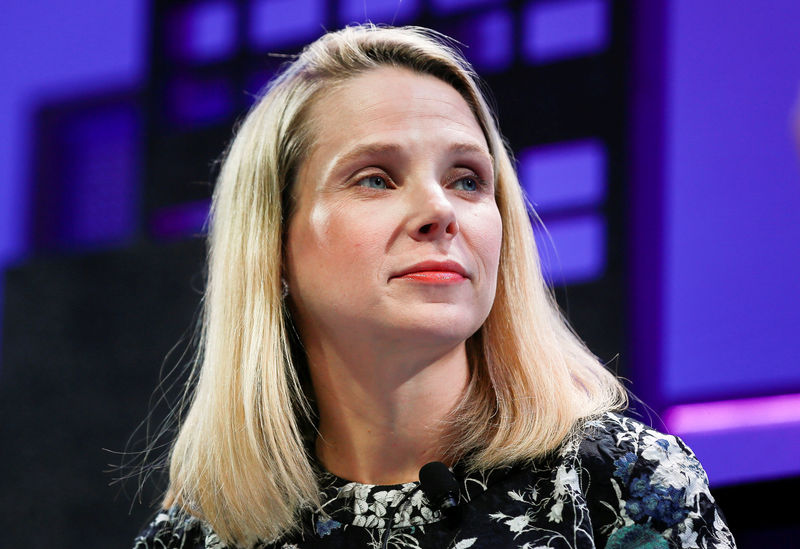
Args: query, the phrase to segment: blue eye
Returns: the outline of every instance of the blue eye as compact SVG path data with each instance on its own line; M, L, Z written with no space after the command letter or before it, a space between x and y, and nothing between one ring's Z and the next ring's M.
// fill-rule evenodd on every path
M458 190L471 191L477 191L480 186L480 182L474 177L466 177L459 179L453 183L454 187Z
M384 177L375 175L371 176L368 176L358 181L358 185L360 186L377 189L387 189L388 187L387 182Z

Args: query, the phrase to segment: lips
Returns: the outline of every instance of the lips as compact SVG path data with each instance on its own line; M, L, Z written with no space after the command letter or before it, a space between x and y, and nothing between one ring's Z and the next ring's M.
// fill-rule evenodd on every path
M426 261L418 263L393 275L391 278L402 278L422 281L441 282L452 282L470 278L463 266L454 261L437 261Z

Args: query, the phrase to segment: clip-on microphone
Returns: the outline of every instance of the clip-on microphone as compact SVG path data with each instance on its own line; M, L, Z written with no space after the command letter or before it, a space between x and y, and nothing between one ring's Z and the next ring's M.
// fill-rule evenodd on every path
M459 487L454 475L444 463L440 462L430 462L422 467L419 472L420 486L422 490L434 509L444 510L456 506L458 502Z
M430 462L421 468L419 474L420 483L418 487L406 493L402 499L393 510L386 524L381 545L381 549L387 549L392 527L392 523L397 512L410 496L421 489L434 510L444 511L456 506L458 502L459 487L454 475L443 462Z

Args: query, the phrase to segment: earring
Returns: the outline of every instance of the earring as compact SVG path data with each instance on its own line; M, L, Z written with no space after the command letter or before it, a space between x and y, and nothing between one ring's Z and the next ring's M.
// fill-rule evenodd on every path
M289 287L288 283L284 277L281 277L281 295L282 299L286 299L286 298L289 294Z

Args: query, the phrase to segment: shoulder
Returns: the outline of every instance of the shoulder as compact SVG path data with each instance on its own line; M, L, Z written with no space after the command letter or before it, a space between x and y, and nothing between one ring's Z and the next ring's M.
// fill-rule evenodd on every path
M134 540L133 549L225 549L225 546L207 523L183 511L177 507L173 507L168 510L160 510L155 517Z
M586 422L578 451L584 495L601 532L608 537L608 547L624 547L634 541L654 540L652 547L735 547L733 539L709 489L707 475L692 451L677 437L659 432L633 419L614 413L608 413Z
M677 437L659 432L634 419L613 412L609 412L586 422L583 429L579 452L584 466L611 471L615 476L620 477L630 473L635 464L668 464L672 470L683 468L705 478L705 473L691 450Z

